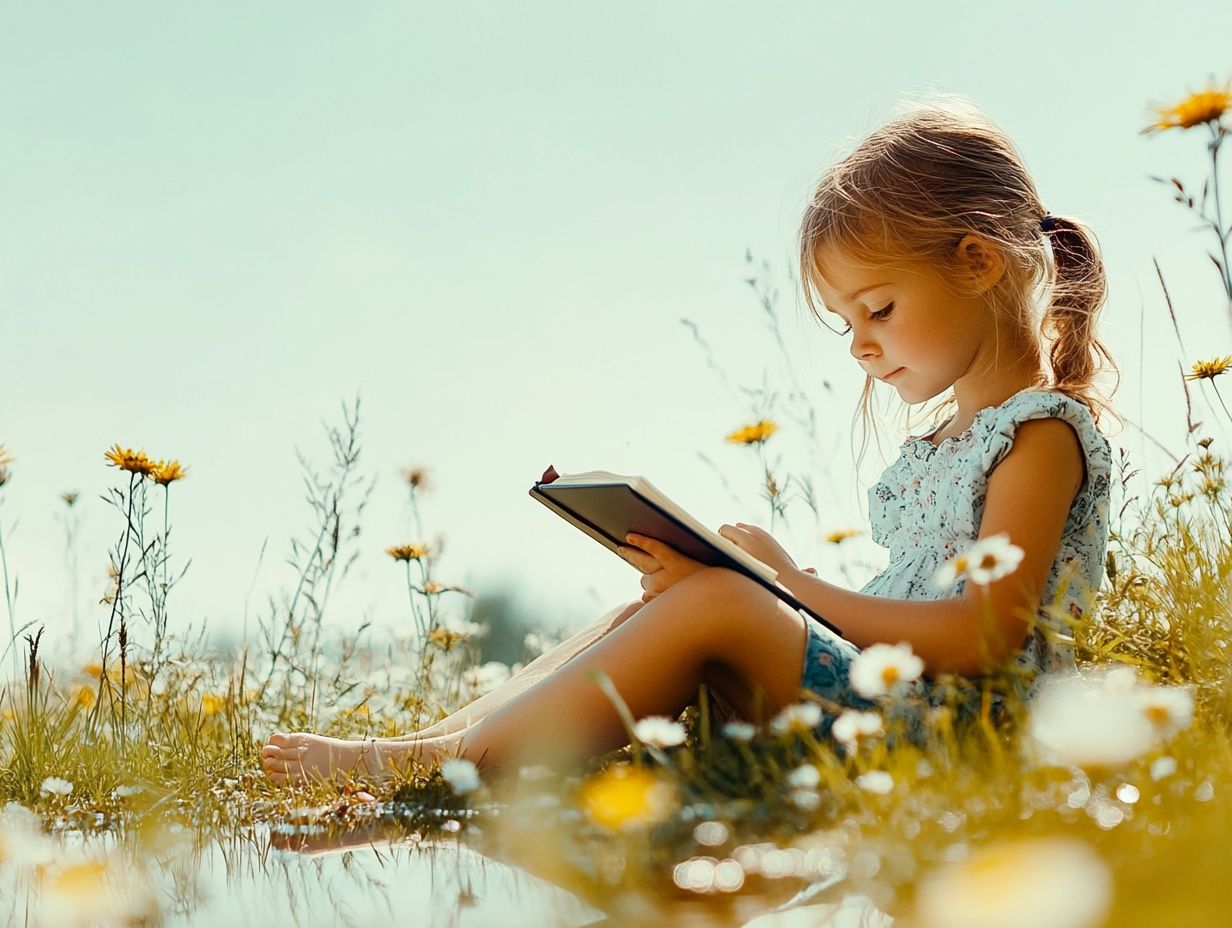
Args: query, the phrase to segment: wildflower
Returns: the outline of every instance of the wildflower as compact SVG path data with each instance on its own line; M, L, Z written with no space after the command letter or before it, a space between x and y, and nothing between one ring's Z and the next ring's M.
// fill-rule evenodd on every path
M1111 902L1113 883L1109 867L1084 843L1068 838L1031 838L989 846L976 851L966 861L947 867L923 879L916 899L918 922L924 928L1036 928L1042 924L1054 928L1088 928L1102 923Z
M73 698L73 704L84 709L88 710L93 707L96 701L96 694L93 686L83 685L79 685L75 690Z
M225 697L210 693L204 693L201 698L201 706L202 714L206 716L214 716L225 709L226 701Z
M1131 692L1124 691L1125 677L1094 674L1074 674L1049 679L1044 682L1031 702L1026 744L1042 762L1083 767L1115 767L1134 760L1152 747L1156 736L1152 725Z
M1010 543L1008 533L1000 533L977 541L962 554L942 565L935 574L934 583L941 588L947 588L960 578L965 578L983 587L1014 572L1020 564L1024 554L1023 549Z
M156 464L149 459L144 451L135 451L130 448L122 448L119 444L115 444L112 449L105 452L105 458L111 465L140 476L150 477Z
M785 735L791 733L802 733L809 732L821 723L822 717L821 707L817 703L807 702L789 705L779 712L771 722L771 730L778 735Z
M429 552L427 546L419 543L410 543L387 548L386 553L394 559L398 561L408 562L412 560L418 560L426 557Z
M1228 371L1232 366L1232 355L1220 357L1216 357L1210 360L1193 362L1191 373L1184 375L1184 380L1193 381L1203 379L1212 379Z
M795 789L789 795L789 800L794 806L802 811L809 812L816 810L820 804L820 795L816 790L810 789Z
M441 766L441 774L456 795L463 795L479 789L481 784L478 772L475 764L469 760L458 758L444 761Z
M855 782L863 790L881 795L885 795L891 792L894 784L893 777L886 771L872 770L860 775Z
M1164 105L1154 105L1157 118L1155 122L1148 125L1141 132L1145 134L1176 128L1187 129L1209 123L1214 124L1219 122L1232 104L1232 80L1225 87L1219 88L1214 86L1192 93L1183 100L1170 106Z
M850 753L854 753L860 739L880 735L883 731L882 717L877 712L847 709L840 714L832 726L831 735Z
M852 663L850 671L850 681L853 688L860 696L871 699L886 695L899 683L905 683L917 679L923 672L923 661L913 653L909 643L903 642L896 645L876 643L861 651Z
M187 474L186 469L181 466L178 460L164 461L160 460L153 466L152 475L155 482L165 487L173 482L184 478Z
M403 469L403 475L406 482L412 489L424 489L428 484L428 471L421 467Z
M844 529L829 533L825 536L825 540L829 543L834 544L841 544L845 540L859 536L861 532L855 529Z
M430 630L427 637L429 642L445 651L450 651L453 647L471 637L460 632L438 626Z
M626 765L616 765L582 785L579 797L581 807L594 822L610 830L630 830L662 820L670 814L674 804L674 794L670 785L657 779L652 773Z
M12 463L15 459L11 452L8 451L2 443L0 443L0 466L4 466Z
M113 789L112 794L113 798L129 798L144 792L144 787L137 785L120 785Z
M483 664L469 668L464 673L464 681L479 695L487 693L508 680L512 672L509 666L499 661L490 661Z
M778 427L775 423L767 420L762 420L754 424L747 425L727 435L727 441L748 445L764 443L769 437L777 431Z
M61 493L60 497L69 508L73 507L80 495L78 491L69 491Z
M65 796L70 795L73 791L74 787L72 783L64 779L56 777L47 777L42 783L40 789L42 793L53 795Z
M662 716L649 716L638 721L634 726L634 735L642 744L658 748L668 748L682 744L686 738L686 733L683 725L676 721Z
M821 778L819 769L814 764L804 764L794 769L787 777L787 785L799 789L814 789L819 785Z
M724 724L721 729L721 734L730 740L737 742L746 743L752 740L756 733L756 727L748 722L733 721Z
M1138 689L1135 698L1139 708L1153 728L1160 739L1167 739L1188 727L1192 723L1194 711L1193 689L1188 686L1146 686Z

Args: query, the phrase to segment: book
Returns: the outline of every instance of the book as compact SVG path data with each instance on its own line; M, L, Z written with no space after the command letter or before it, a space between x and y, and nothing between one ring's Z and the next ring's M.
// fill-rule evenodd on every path
M777 572L728 539L706 527L641 476L627 476L599 470L561 475L551 465L529 490L531 496L614 553L629 533L641 534L661 541L700 563L732 569L752 579L792 607L802 611L840 636L841 630L802 602L777 581Z

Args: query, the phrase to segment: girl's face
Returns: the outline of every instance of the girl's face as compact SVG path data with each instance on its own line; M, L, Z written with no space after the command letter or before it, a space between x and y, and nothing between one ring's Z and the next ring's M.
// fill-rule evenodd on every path
M992 343L992 316L976 295L961 295L927 265L915 264L903 269L880 269L859 263L847 253L831 246L822 246L816 253L817 274L816 286L828 311L838 315L851 339L850 351L863 371L894 386L906 404L922 403L949 389L976 368L984 347Z

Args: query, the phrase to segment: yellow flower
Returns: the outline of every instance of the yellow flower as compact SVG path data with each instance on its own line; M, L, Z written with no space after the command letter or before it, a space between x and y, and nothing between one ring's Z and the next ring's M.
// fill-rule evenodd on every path
M845 529L830 533L825 536L826 541L833 544L839 544L847 539L859 536L862 533L858 530L852 529Z
M210 693L204 693L201 698L201 706L203 715L208 716L213 716L224 710L226 705L226 697Z
M80 495L78 491L69 491L61 493L61 499L65 502L67 506L72 507L78 499Z
M1232 80L1222 88L1213 87L1192 93L1183 100L1170 106L1164 105L1155 105L1157 120L1141 130L1145 134L1175 128L1188 129L1200 125L1219 122L1232 105Z
M82 668L85 674L94 678L97 679L102 675L103 667L101 663L93 662L86 665Z
M129 448L122 448L118 443L105 453L106 460L112 465L126 471L146 477L151 475L155 466L154 462L150 461L144 451L135 451Z
M1202 379L1211 379L1228 371L1232 366L1232 355L1219 357L1207 361L1198 361L1194 363L1190 374L1185 375L1184 379L1190 381Z
M777 431L778 427L775 423L767 420L762 420L754 424L747 425L733 432L727 436L727 441L735 443L748 444L758 444L763 443L773 434Z
M612 767L583 785L579 795L580 805L593 821L610 830L629 830L661 820L669 814L674 804L671 786L648 772L625 764Z
M469 636L464 633L443 628L439 627L432 629L428 635L428 640L433 644L447 651L451 650L455 645L462 641L466 640Z
M5 447L1 442L0 445L0 466L7 465L14 461L14 456Z
M76 689L73 700L75 705L87 710L93 707L96 701L96 694L93 687L85 685L79 685Z
M152 475L156 483L167 487L171 482L182 479L186 476L186 469L181 466L178 460L164 461L160 460L152 467Z
M386 553L396 560L407 562L420 559L426 557L429 551L427 546L419 543L411 543L387 548Z

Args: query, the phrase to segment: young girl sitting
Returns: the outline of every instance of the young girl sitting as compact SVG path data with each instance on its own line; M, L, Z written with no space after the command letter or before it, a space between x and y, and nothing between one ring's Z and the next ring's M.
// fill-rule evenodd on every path
M799 568L775 538L752 524L723 525L720 533L779 572L779 583L844 631L842 639L734 570L704 566L652 538L630 536L622 555L642 572L642 598L617 607L483 697L430 728L395 739L339 740L306 733L274 733L262 750L264 770L275 783L355 774L377 776L412 760L427 764L461 755L486 770L604 753L627 743L626 727L596 677L606 675L636 718L679 715L705 684L730 715L754 722L813 693L842 706L868 705L849 686L849 668L862 647L905 641L924 662L924 688L937 674L979 675L1011 660L1029 670L1052 671L1074 664L1060 612L1080 616L1087 595L1103 581L1112 454L1096 423L1104 406L1092 388L1100 357L1113 361L1095 334L1095 319L1106 295L1105 273L1092 232L1076 220L1048 214L1012 141L989 119L967 104L944 101L910 110L877 130L825 174L803 214L799 256L806 301L818 320L836 315L865 379L861 408L866 426L874 382L885 382L908 405L946 395L934 413L951 412L938 428L908 439L869 494L873 539L889 549L889 565L855 593ZM1003 533L1023 552L1017 570L987 584L972 584L961 570L944 587L935 583L939 569L980 540ZM827 714L818 729L825 736L833 719Z

